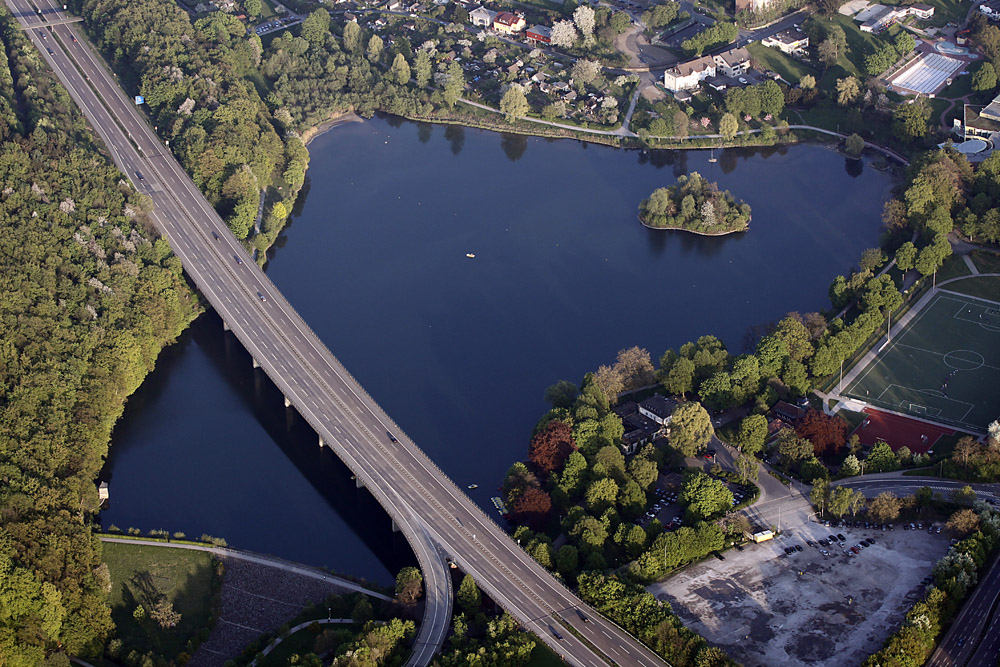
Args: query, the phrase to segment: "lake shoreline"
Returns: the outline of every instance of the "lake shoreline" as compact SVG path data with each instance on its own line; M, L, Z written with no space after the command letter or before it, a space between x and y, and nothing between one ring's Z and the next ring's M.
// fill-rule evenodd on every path
M644 221L640 215L636 217L644 227L652 230L675 231L679 231L707 237L719 237L749 232L749 223L742 229L731 230L715 233L706 232L674 226L670 227L660 227L649 225Z

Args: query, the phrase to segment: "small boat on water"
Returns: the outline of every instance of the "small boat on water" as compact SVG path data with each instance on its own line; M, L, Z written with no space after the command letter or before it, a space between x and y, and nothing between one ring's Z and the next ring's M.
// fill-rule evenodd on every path
M473 253L466 253L466 257L469 258L474 258L477 256Z
M473 490L478 488L478 484L472 483L474 484L470 484L466 487L470 490Z

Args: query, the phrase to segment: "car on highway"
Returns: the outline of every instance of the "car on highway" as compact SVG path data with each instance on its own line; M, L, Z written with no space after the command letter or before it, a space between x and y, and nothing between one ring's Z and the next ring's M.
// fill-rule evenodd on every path
M563 639L562 635L552 626L550 624L549 628L552 633L555 637L556 639L561 640Z
M139 181L143 181L144 177L140 170L136 170L135 173L136 176Z
M218 234L214 231L211 232L213 238L216 240L220 240L220 238Z
M390 441L395 443L399 441L397 439L391 432L387 431L387 434L390 440Z
M588 618L583 612L578 609L577 608L576 613L581 620L585 623L589 622Z
M236 262L238 265L242 265L243 263L242 259L238 256L234 255L234 258Z
M966 639L964 637L957 640L956 645L959 649L960 648L965 644Z
M71 35L71 39L73 43L77 43L77 39L76 37Z
M52 48L47 48L48 53L51 55L55 55L55 54Z
M265 296L262 292L258 291L257 294L259 298L262 302L267 300Z
M43 38L46 38L46 34L44 30L43 29L39 29L38 31L39 35Z

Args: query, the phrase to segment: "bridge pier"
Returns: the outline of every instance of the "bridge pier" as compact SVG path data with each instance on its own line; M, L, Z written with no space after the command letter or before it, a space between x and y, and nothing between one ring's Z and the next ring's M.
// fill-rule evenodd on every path
M318 443L320 448L324 447L326 443L321 435L319 435L318 438Z
M228 332L232 330L231 329L227 322L224 319L222 322L223 330L224 332Z
M360 489L364 488L364 484L360 477L356 476L355 477L356 488Z
M391 524L392 532L396 533L400 532L400 529L395 520L396 519L391 519Z
M252 362L254 370L255 369L260 368L260 365L256 358L252 357Z
M293 407L291 401L288 397L284 397L284 407L287 408Z

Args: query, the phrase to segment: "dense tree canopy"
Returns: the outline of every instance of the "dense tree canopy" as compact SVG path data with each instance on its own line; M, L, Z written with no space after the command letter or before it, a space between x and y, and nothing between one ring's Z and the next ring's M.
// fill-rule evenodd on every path
M112 628L105 587L108 582L99 576L100 546L90 533L90 516L98 504L94 480L106 455L111 429L122 411L124 398L134 391L153 366L161 348L173 340L199 311L166 240L158 238L145 216L148 201L127 185L118 171L99 151L65 90L59 86L9 14L0 10L0 36L6 48L0 51L0 273L3 298L0 310L0 469L0 663L15 665L64 664L66 655L93 655Z

